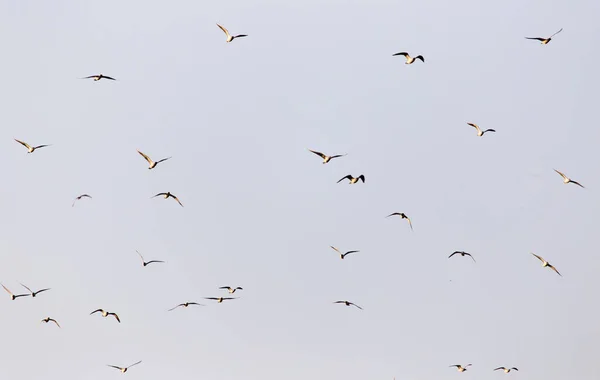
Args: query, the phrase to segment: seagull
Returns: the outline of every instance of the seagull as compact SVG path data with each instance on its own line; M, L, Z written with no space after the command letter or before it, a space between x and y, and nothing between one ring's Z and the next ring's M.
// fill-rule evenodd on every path
M205 306L205 305L194 302L187 302L180 304L168 310L169 311L171 311L179 307L184 307L186 308L191 305Z
M402 213L395 212L387 216L387 217L394 216L399 216L403 219L407 219L408 222L411 229L412 231L413 229L412 224L410 219L406 214Z
M147 169L152 169L156 167L157 165L158 164L171 158L173 157L170 157L164 158L155 162L148 156L142 152L138 150L136 151L148 162L149 166L150 167Z
M467 365L463 367L463 366L458 364L456 365L452 365L449 367L457 367L457 369L459 372L463 372L467 370L467 367L471 366L473 364L467 364Z
M357 253L361 251L356 250L350 251L345 252L347 253L342 253L339 249L333 246L329 246L340 254L340 258L343 259L349 254L353 253Z
M117 80L116 79L109 76L106 76L102 74L98 74L100 75L93 75L86 77L80 79L88 79L93 78L95 82L96 81L100 81L98 80L105 78L103 79L115 80Z
M223 301L228 300L237 299L237 297L205 297L205 299L212 300L214 300L218 302L218 303L222 303Z
M346 304L344 305L349 306L351 305L356 307L360 309L361 310L363 310L363 308L351 302L343 300L339 301L332 302L335 304Z
M489 129L482 131L479 127L479 126L473 123L466 123L469 125L475 128L476 128L478 137L482 137L486 132L497 132L493 129Z
M230 294L232 294L236 292L236 290L244 290L242 289L244 288L240 287L233 288L229 286L224 286L219 288L220 289L227 289Z
M120 319L116 313L108 312L107 312L102 309L98 309L94 311L89 314L91 315L97 312L100 312L103 317L106 317L111 315L115 317L115 318L120 324Z
M323 158L323 162L321 163L325 164L329 162L332 159L345 156L347 154L339 155L328 156L320 152L309 149L307 149L311 152Z
M502 367L497 367L499 368L495 368L494 371L498 370L502 370L505 372L503 373L508 373L512 370L518 371L518 368L514 367L510 368Z
M533 38L529 37L524 37L527 39L533 40L537 40L541 41L541 44L548 44L554 36L562 31L563 30L561 27L561 29L547 38L541 38L537 37Z
M337 181L337 183L338 183L345 179L349 179L349 184L354 184L361 180L365 183L365 179L364 175L361 174L361 175L355 178L350 175L348 175L344 177Z
M167 199L170 197L171 197L177 201L180 205L182 208L183 206L182 204L177 197L169 192L166 193L162 192L163 193L159 193L152 197L153 198L159 196L164 196L165 199Z
M84 194L77 196L74 201L72 205L72 207L74 206L77 201L82 199L83 198L91 198L89 199L93 198L89 195L87 194Z
M34 146L30 146L28 143L15 139L15 141L19 143L28 149L28 153L32 153L37 149L50 146L49 144L43 145Z
M9 293L11 297L11 300L15 300L15 299L20 297L29 296L29 294L21 294L15 295L7 288L2 284L0 284L5 290L5 291Z
M548 262L540 256L536 255L537 254L532 253L532 255L539 259L542 263L542 267L547 267L553 270L559 275L562 277L562 276L555 267Z
M229 42L233 41L235 38L246 37L248 36L244 34L232 36L225 27L222 26L218 24L216 24L226 35L227 37L226 42Z
M144 267L152 263L164 263L164 261L156 260L151 260L147 262L143 260L145 259L143 257L136 249L136 251L140 257L142 261Z
M40 293L46 291L51 289L49 288L47 288L39 290L35 292L33 291L29 288L23 284L20 284L24 287L30 292L32 297L36 297L36 295Z
M56 320L49 317L45 317L47 318L42 319L40 323L42 322L47 323L51 321L55 323L59 328L61 327L57 321Z
M472 255L469 253L462 251L456 251L452 253L448 258L450 258L456 254L460 254L462 257L467 256L471 257L474 262L476 262Z
M555 169L553 170L563 177L563 183L565 184L572 183L581 187L584 188L584 186L577 182L572 180L566 176L566 175L559 171Z
M410 57L410 55L406 52L398 52L400 53L393 54L393 56L397 56L401 55L405 57L406 59L405 65L406 64L411 64L415 62L415 60L420 59L423 63L425 62L423 56L421 55L419 55L415 57Z
M117 369L121 371L121 373L125 373L128 369L136 365L141 363L143 361L139 361L127 367L120 367L112 365L107 365L110 367Z

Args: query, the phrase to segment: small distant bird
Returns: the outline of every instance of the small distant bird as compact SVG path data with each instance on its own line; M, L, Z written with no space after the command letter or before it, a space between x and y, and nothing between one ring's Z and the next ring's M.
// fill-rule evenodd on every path
M182 303L168 310L169 311L171 311L179 307L184 307L186 308L191 305L205 306L205 305L194 302L184 302L186 303Z
M337 248L333 246L329 246L340 254L340 258L343 259L349 254L353 253L357 253L361 251L356 250L350 251L346 251L348 252L343 253Z
M232 41L236 38L247 37L247 35L243 34L232 36L225 27L222 26L218 24L216 24L226 35L227 39L226 40L228 43Z
M183 206L182 204L177 197L169 192L164 193L164 192L161 193L159 193L152 197L153 198L159 196L164 196L165 199L167 199L170 197L174 199L179 203L182 208Z
M360 180L362 180L363 183L365 183L365 179L364 175L361 175L355 178L351 175L347 175L336 182L338 183L345 179L349 179L349 184L354 184L358 182Z
M240 287L233 288L229 286L222 286L224 287L219 287L219 289L227 289L230 294L232 294L236 292L236 290L244 290L242 289L244 288Z
M39 290L35 292L33 291L29 288L23 284L20 284L30 292L32 297L36 297L36 295L40 293L45 291L50 290L50 288L46 288Z
M471 366L473 364L467 364L467 365L463 367L463 366L458 364L456 365L452 365L449 367L457 367L457 369L459 372L463 372L467 370L467 367Z
M311 152L319 156L323 159L323 162L321 163L325 164L332 160L332 159L345 156L347 154L339 155L328 156L320 152L309 149L307 149Z
M141 254L136 250L136 252L140 257L142 261L144 267L152 263L164 263L164 261L156 260L151 260L147 262L146 262Z
M106 76L102 74L97 74L99 75L93 75L82 78L80 79L88 79L92 78L95 80L93 81L98 81L102 79L116 80L117 79L107 76Z
M339 300L341 301L336 301L332 303L337 304L345 304L347 306L351 306L351 305L356 307L362 310L363 310L363 308L351 302L343 300Z
M486 132L497 132L493 129L487 129L482 131L479 126L473 123L466 123L469 125L475 128L476 128L478 137L482 137Z
M526 39L535 40L541 41L541 44L548 44L554 36L561 32L563 29L561 28L560 30L550 36L551 37L546 38L534 37L536 38L529 37L525 37Z
M504 373L508 373L512 370L518 371L518 368L514 367L510 368L502 367L497 367L499 368L495 368L494 371L499 370L503 370Z
M553 170L558 173L563 179L563 183L565 184L572 183L581 187L584 188L584 186L577 182L572 180L566 176L566 175L559 171L555 169Z
M32 153L37 149L50 146L50 144L34 146L32 146L25 142L16 139L14 140L27 148L28 152L28 153Z
M89 199L93 198L89 195L87 194L84 194L77 196L74 201L72 205L72 207L74 206L77 201L82 199L83 198L91 198Z
M407 219L408 222L411 229L412 231L413 229L412 224L410 219L406 214L402 213L395 212L387 216L387 217L394 216L399 216L403 219Z
M448 258L450 258L455 255L458 254L460 254L462 257L467 256L471 257L474 262L476 262L472 255L469 253L462 251L456 251L452 253Z
M393 54L393 56L397 56L401 55L405 57L406 59L405 65L406 64L411 64L415 62L415 60L420 59L423 63L425 62L423 56L421 55L415 56L417 57L412 57L406 52L398 52L400 53Z
M149 165L148 169L152 169L156 167L156 165L171 158L173 157L171 157L163 158L163 159L156 161L154 161L148 156L142 152L138 150L136 151L147 161Z
M125 373L128 369L136 365L141 363L143 361L139 361L127 367L120 367L112 365L107 365L107 366L120 370L121 373Z
M120 319L116 313L109 312L105 311L102 309L98 309L94 311L89 314L91 315L97 312L100 312L103 318L104 317L111 316L111 315L115 317L115 318L119 323L121 322Z
M8 292L11 297L11 300L16 300L14 299L21 297L28 296L31 294L21 294L15 295L7 288L2 284L0 284L4 288L6 292Z
M562 277L562 276L555 267L548 262L543 258L533 253L531 254L534 256L542 262L542 267L547 267L555 271L556 273Z
M43 319L40 321L46 323L50 322L54 322L59 328L61 327L57 321L56 320L49 317L47 317Z
M218 302L219 303L221 303L226 300L230 300L237 299L237 297L205 297L205 299L212 300L214 300Z

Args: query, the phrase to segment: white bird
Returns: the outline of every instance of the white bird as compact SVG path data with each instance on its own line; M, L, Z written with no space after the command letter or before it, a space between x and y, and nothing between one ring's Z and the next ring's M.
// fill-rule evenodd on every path
M463 372L467 370L467 367L471 366L473 364L467 364L467 365L463 367L462 365L458 364L454 365L449 366L451 367L457 367L457 369L459 372Z
M247 37L248 36L244 34L236 35L234 36L230 34L226 28L222 26L217 23L216 25L225 33L227 38L226 41L228 43L232 41L236 38L245 37Z
M241 287L237 287L233 288L229 286L222 286L224 287L219 287L219 289L227 289L230 294L232 294L236 292L236 290L243 290L243 288Z
M98 309L94 311L89 314L91 315L97 312L100 312L103 318L104 317L111 316L111 315L115 317L115 318L119 323L121 322L119 316L115 313L105 311L102 309Z
M551 37L546 38L534 37L536 38L528 37L524 37L527 39L533 40L537 40L541 41L541 44L548 44L554 36L561 32L563 29L561 28L560 30L550 36Z
M558 275L562 277L562 276L555 267L548 262L543 258L533 253L532 254L532 255L539 259L542 263L542 267L547 267L555 271Z
M139 361L127 367L122 367L111 365L107 365L107 366L120 370L121 373L123 373L127 372L128 369L136 365L141 363L143 361Z
M11 297L11 300L15 300L16 298L28 296L31 294L21 294L15 295L7 288L2 284L0 284L4 288L6 292L8 292Z
M154 161L148 156L142 152L138 150L136 151L147 161L149 165L148 169L152 169L156 167L156 165L171 158L173 157L171 157L163 158L163 159L156 161Z
M365 183L365 179L364 175L361 174L361 175L355 178L350 175L348 175L344 177L337 181L337 183L338 183L345 179L349 179L349 184L354 184L358 182L360 180L362 180L363 183Z
M482 137L486 132L497 132L493 129L487 129L482 131L479 126L473 123L466 123L469 125L475 128L476 128L478 137Z
M518 368L514 367L510 368L503 367L499 367L495 369L494 370L494 371L499 370L503 370L504 373L508 373L512 370L518 371Z
M49 317L45 317L47 318L42 319L40 323L42 322L46 323L50 322L54 322L59 328L61 327L57 321L56 320Z
M347 306L351 306L351 305L356 307L360 309L361 310L363 310L363 308L359 306L352 302L350 302L346 300L342 300L338 301L335 301L334 304L343 304Z
M406 59L405 65L406 64L411 64L415 62L415 60L420 59L423 63L425 62L423 56L421 55L415 56L417 57L412 57L406 52L398 52L400 53L393 54L393 56L397 56L401 55L405 57Z
M27 148L28 152L28 153L32 153L37 149L50 146L50 144L34 146L32 146L25 142L16 139L14 140Z
M77 201L82 199L83 198L91 198L89 199L93 198L89 195L87 194L84 194L77 196L74 201L72 205L72 208Z
M350 251L346 251L348 252L343 253L337 248L333 246L329 246L340 254L340 258L343 259L349 254L356 253L361 252L357 250Z
M116 80L116 79L109 76L106 76L102 74L97 74L99 75L93 75L82 78L80 79L88 79L93 78L94 81L98 81L104 78L105 79L112 80Z
M572 183L581 187L584 188L584 186L579 183L580 182L574 181L569 178L563 173L555 169L553 170L558 173L563 179L563 183L565 184Z
M307 149L311 152L319 156L323 159L323 162L321 163L325 164L329 162L332 159L345 156L347 154L339 155L328 156L320 152L309 149Z
M183 206L182 204L177 197L169 192L161 192L152 197L153 198L158 196L162 196L166 199L168 199L170 197L174 199L179 203L182 208Z
M412 224L410 219L406 214L402 213L395 212L387 216L387 217L394 216L400 216L402 220L403 219L407 219L408 222L411 229L412 231L413 229Z

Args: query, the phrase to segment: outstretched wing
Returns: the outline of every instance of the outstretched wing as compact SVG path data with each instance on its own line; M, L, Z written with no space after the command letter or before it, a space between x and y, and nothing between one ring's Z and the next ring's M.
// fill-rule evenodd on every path
M423 56L421 55L419 55L415 57L415 59L419 59L424 63L425 61Z
M560 33L563 29L562 27L561 29L550 36L549 38L551 38Z
M469 125L475 128L476 128L477 131L481 131L479 126L473 123L466 123Z
M543 41L546 39L544 38L538 38L540 37L533 38L529 37L525 37L526 39L535 40Z
M352 176L350 175L348 175L344 177L337 181L337 183L341 182L342 180L347 179L351 180L352 178Z
M229 37L230 35L227 29L224 27L218 24L215 24Z
M15 139L15 141L26 147L28 149L32 148L31 147L30 145L25 142Z
M184 306L184 304L180 304L168 310L169 311L171 311L181 306Z
M159 193L152 197L152 198L155 197L160 196L164 196L168 194L163 192L162 192L160 193Z
M138 150L136 151L150 164L152 164L152 161L149 156L148 156L142 152Z
M401 55L405 57L409 56L408 55L408 53L406 52L401 52L393 54L393 56L397 56Z
M157 164L167 160L173 157L166 157L168 158L164 158L156 162Z
M143 361L139 361L135 363L128 366L127 368L130 368L141 363Z
M20 283L23 287L27 289L30 293L34 293L31 289L24 285L25 284Z
M363 310L363 308L351 302L349 304L354 306L362 310Z
M91 315L97 312L103 312L103 310L102 309L98 309L94 311L89 314Z
M568 177L563 173L555 169L552 169L556 172L564 179L568 179Z
M164 263L164 261L158 260L151 260L146 263L147 265L153 263Z
M183 206L183 205L177 197L173 195L170 196L175 199L179 204L182 208Z
M562 276L556 268L552 265L548 264L548 267L555 271L558 275L562 277Z
M576 181L570 180L570 182L583 188L585 188L585 187Z
M544 262L545 260L540 256L533 253L530 253L541 261Z
M307 149L311 152L319 156L324 159L325 159L326 156L323 153L309 149Z

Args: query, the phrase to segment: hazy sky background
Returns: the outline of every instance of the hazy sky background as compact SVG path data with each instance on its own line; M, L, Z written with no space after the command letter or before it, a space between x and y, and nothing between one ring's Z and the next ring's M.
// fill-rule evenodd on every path
M599 129L597 123L600 2L596 1L218 1L5 1L0 2L0 42L2 49L0 156L2 164L0 255L0 281L15 292L21 292L20 281L32 288L53 288L35 298L12 300L2 291L0 298L2 333L0 379L66 379L240 379L489 379L520 378L532 380L597 379L600 334L598 298ZM216 288L224 285L243 286L238 299L220 304L202 298L228 294ZM150 171L136 148L155 158L174 157ZM122 323L88 314L99 307L119 313ZM347 156L324 164L306 148ZM426 63L405 64L398 51L424 55ZM227 44L216 22L245 37ZM529 252L536 252L555 265L564 278L543 267ZM346 174L366 175L366 184L335 183ZM479 139L467 121L498 130ZM51 146L29 154L14 139ZM151 195L165 191L176 193L185 207ZM547 37L562 27L564 31L545 46L523 37ZM404 212L412 218L414 232L400 219L384 217L393 212ZM563 185L554 167L587 186ZM135 250L150 258L168 262L142 267ZM77 79L100 73L118 78L116 82ZM185 301L201 302L207 306L165 311ZM341 260L329 246L361 252ZM124 375L106 365L127 365L144 360ZM364 311L331 303L345 298L362 306ZM521 372L506 374L491 371L498 366L517 366ZM473 253L476 264L467 257L446 257L456 249ZM63 328L38 323L48 315L58 320ZM72 199L83 192L94 196L71 207ZM447 366L474 363L465 374Z

